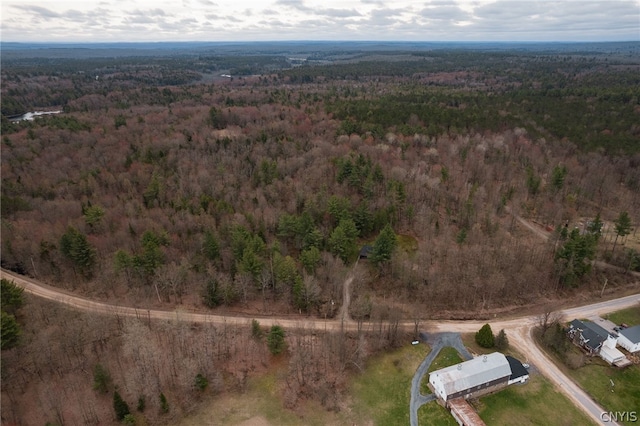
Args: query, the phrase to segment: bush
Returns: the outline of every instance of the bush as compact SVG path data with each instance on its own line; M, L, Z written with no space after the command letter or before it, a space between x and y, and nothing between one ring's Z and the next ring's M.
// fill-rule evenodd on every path
M143 395L138 398L137 411L142 412L145 410L146 406L146 400L144 395Z
M111 382L111 378L109 373L107 369L100 364L95 364L93 372L94 378L93 389L99 392L103 393L107 393L109 389L109 386Z
M491 328L489 324L485 324L475 335L475 340L478 345L484 348L494 348L495 344L494 336Z
M161 392L159 396L160 402L161 413L165 414L169 412L169 405L167 400L164 394Z
M256 340L261 340L263 336L263 332L260 326L260 322L254 319L252 320L251 329L251 333L252 337Z
M195 387L201 391L204 391L208 385L208 381L207 378L202 375L203 374L198 373L195 378Z

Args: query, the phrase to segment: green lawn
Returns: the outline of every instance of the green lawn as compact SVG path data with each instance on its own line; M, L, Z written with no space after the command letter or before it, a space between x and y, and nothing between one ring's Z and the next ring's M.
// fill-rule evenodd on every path
M457 426L457 422L453 418L451 414L443 407L434 401L421 406L418 412L418 420L419 426Z
M617 324L625 323L631 326L640 324L640 305L626 309L608 314L603 317Z
M512 385L496 393L482 397L473 402L481 417L488 425L497 426L518 424L524 426L530 425L553 426L589 425L594 423L565 397L557 391L547 379L540 375L535 375L530 378L529 382L523 385Z
M593 362L575 370L569 370L568 373L587 393L607 411L615 412L616 411L640 411L640 366L635 365L623 369L619 369L610 366L603 362ZM633 424L629 423L620 422L624 424ZM613 386L610 385L613 380Z
M409 407L411 391L411 381L419 365L424 359L430 350L426 344L407 346L396 351L378 356L370 360L364 372L354 378L350 393L353 399L353 409L360 420L357 424L366 424L365 419L369 419L376 425L409 425Z

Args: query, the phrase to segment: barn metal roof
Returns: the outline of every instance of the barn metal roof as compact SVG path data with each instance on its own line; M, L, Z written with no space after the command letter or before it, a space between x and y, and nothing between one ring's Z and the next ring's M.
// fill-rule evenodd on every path
M479 386L492 381L503 378L507 378L512 374L509 363L505 356L506 355L496 352L491 354L479 356L471 360L438 370L431 373L431 375L437 375L443 384L446 394L449 395Z

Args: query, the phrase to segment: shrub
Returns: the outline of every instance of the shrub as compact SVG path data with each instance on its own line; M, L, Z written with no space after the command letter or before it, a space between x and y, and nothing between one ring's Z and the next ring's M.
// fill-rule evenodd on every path
M161 413L165 414L169 412L169 405L164 393L161 392L159 396L160 402Z
M208 385L208 381L207 378L202 375L203 374L198 373L195 378L195 387L201 391L204 391Z
M94 376L93 389L99 392L103 393L107 393L109 389L109 386L111 382L111 378L109 373L107 369L100 364L96 364L94 367L93 374Z

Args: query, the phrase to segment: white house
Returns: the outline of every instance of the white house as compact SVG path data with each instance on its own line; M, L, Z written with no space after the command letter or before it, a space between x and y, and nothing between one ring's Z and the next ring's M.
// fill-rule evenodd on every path
M626 359L625 355L621 351L616 348L617 339L612 336L608 336L601 346L599 354L601 358L610 364L619 365L617 364L623 363Z
M640 325L636 325L619 331L618 340L617 340L619 345L631 353L640 352Z
M528 373L519 361L515 359L496 352L488 355L483 355L461 363L432 372L429 376L429 381L436 395L444 401L459 397L466 398L473 397L493 391L516 382L525 382L528 378Z

